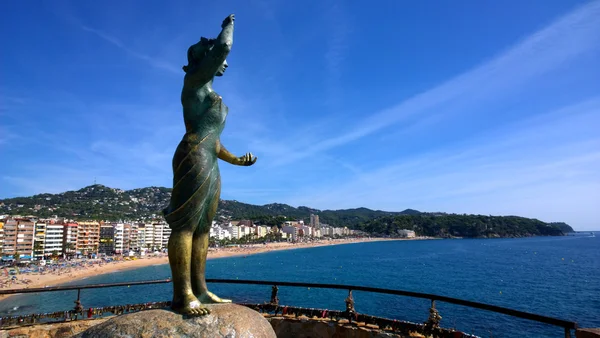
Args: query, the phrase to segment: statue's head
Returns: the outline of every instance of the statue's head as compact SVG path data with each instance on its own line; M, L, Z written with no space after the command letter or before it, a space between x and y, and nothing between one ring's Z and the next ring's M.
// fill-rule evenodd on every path
M187 54L188 64L187 66L183 66L183 70L187 73L191 69L200 64L209 51L212 49L215 43L215 39L209 39L202 37L199 42L189 47ZM226 59L220 67L216 70L215 76L223 76L225 71L228 66Z

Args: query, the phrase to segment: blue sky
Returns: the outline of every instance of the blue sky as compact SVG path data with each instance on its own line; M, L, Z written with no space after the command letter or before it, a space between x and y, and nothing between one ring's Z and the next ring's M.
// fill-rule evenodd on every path
M171 157L184 132L179 99L187 48L202 36L217 37L222 19L231 13L236 13L236 30L227 73L213 85L230 109L222 143L236 155L251 151L260 158L253 167L235 167L222 162L223 198L258 204L277 202L327 209L362 207L393 211L411 208L426 211L528 216L547 221L566 221L579 230L600 228L600 1L531 0L527 1L359 1L313 0L307 1L261 0L254 1L98 2L62 1L0 2L0 24L3 49L0 66L0 198L79 189L95 182L122 189L172 185Z

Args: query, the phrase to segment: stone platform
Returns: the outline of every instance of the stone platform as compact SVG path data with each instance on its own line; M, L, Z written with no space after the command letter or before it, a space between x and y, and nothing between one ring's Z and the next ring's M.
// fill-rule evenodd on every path
M256 337L277 338L269 322L259 313L247 307L234 304L221 304L215 305L211 304L206 306L211 310L211 314L204 316L187 318L171 311L160 309L143 311L121 315L110 319L98 325L92 327L75 337L84 338L114 338L118 337L127 338L147 337L164 338L170 337L177 338L217 338L221 337L252 338Z

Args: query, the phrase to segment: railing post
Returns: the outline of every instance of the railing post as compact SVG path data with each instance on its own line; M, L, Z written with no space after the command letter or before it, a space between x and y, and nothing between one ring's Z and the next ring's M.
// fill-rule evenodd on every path
M436 311L435 304L435 300L431 299L431 306L429 310L429 315L428 319L425 324L426 328L429 329L439 328L439 325L442 318L437 310Z
M80 300L80 297L81 289L78 289L77 298L76 302L75 300L75 304L76 304L74 309L75 311L75 318L78 319L78 315L81 313L83 318L83 310L84 310Z
M346 313L348 317L349 322L352 322L352 316L353 316L355 312L353 295L352 294L352 290L349 290L349 292L348 296L345 300L346 306Z
M277 285L273 285L275 286L272 286L272 290L270 304L273 305L277 306L279 303L278 294L277 296L278 290L278 289Z
M565 328L565 338L570 338L571 336L571 330L569 328Z

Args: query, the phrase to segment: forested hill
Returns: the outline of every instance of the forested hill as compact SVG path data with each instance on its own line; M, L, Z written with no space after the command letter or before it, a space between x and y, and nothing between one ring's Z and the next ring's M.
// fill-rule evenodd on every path
M245 219L251 219L261 224L278 225L287 220L303 220L308 223L311 214L319 215L320 222L333 226L345 226L380 235L395 236L402 229L414 230L417 235L443 237L515 237L541 235L561 235L574 230L566 223L545 223L538 220L512 216L459 215L442 213L424 213L411 209L398 212L391 212L361 208L337 210L320 210L304 206L294 207L284 204L276 203L259 206L230 200L220 200L217 219L221 221ZM125 191L100 185L92 185L79 190L56 194L44 194L0 200L0 214L48 217L55 215L78 220L87 220L91 219L112 221L125 220L131 221L156 219L161 217L161 211L169 202L171 189L162 187L149 187Z
M171 194L171 189L162 187L151 187L128 190L115 189L101 185L93 185L74 191L70 191L58 194L40 194L29 197L20 197L0 200L0 214L19 215L31 215L39 217L50 217L54 215L80 220L94 219L109 220L147 220L161 217L161 210L168 205ZM251 219L264 224L280 224L286 220L302 220L309 222L310 214L319 214L321 222L334 226L347 226L354 227L363 222L382 216L409 214L419 214L419 211L407 209L401 212L387 212L363 208L340 210L322 210L301 206L297 208L284 204L276 203L259 206L230 200L220 200L217 218L222 220L237 219Z
M401 215L380 217L360 224L357 229L374 234L395 237L401 229L414 230L418 236L425 236L449 238L456 237L483 238L506 237L553 236L560 236L573 231L571 227L564 223L547 223L534 219L512 216L457 215L453 214L436 215L423 213L419 215Z

